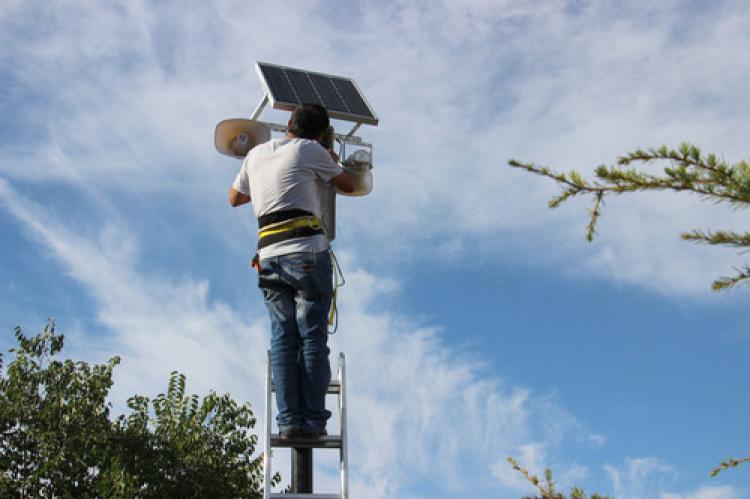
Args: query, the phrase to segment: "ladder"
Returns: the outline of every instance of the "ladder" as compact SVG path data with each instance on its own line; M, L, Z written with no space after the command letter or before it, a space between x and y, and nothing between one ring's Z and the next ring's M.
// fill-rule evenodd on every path
M303 499L307 498L322 499L349 499L348 488L348 464L347 441L346 406L345 355L339 352L338 379L332 379L327 390L327 394L337 394L338 402L340 429L340 435L329 435L319 438L281 439L279 434L272 432L272 395L275 389L271 373L270 351L268 350L265 389L266 396L265 417L264 474L264 499ZM339 461L341 493L312 493L313 473L312 456L314 448L339 448ZM296 486L309 488L309 492L277 493L271 493L272 461L272 448L288 447L292 449L292 463L293 473L292 484L294 488L300 465L304 473L309 473L309 478Z

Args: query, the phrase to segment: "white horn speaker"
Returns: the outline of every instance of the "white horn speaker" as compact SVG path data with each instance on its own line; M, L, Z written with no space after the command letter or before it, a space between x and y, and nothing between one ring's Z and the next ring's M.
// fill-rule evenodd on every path
M252 148L260 144L268 141L271 137L271 131L269 127L255 120L243 119L227 119L218 123L215 130L215 147L221 153L239 159L243 159Z

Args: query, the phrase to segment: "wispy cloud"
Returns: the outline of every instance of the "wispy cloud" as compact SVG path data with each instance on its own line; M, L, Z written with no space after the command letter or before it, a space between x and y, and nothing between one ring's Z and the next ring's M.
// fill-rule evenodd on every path
M737 490L730 486L718 486L706 485L698 488L697 490L683 494L667 493L662 494L661 499L736 499L742 496Z
M674 471L671 466L656 458L650 457L641 457L643 458L627 459L624 465L620 468L610 465L605 465L604 469L610 478L613 485L612 496L620 498L658 497L660 492L664 490L665 480L670 482Z
M642 458L626 459L622 466L605 465L604 470L609 477L613 487L611 493L612 497L627 499L631 498L658 497L662 499L732 499L741 497L741 492L734 487L725 485L701 485L695 489L677 493L673 490L683 488L676 484L679 473L670 465L654 457L640 457Z
M453 354L432 328L421 326L402 316L375 310L383 294L395 292L397 283L378 278L355 265L340 300L345 304L346 324L332 340L332 351L345 351L349 360L350 413L352 438L353 488L359 497L408 496L408 489L428 479L443 493L460 490L468 473L476 477L478 494L490 496L511 482L491 479L493 475L503 477L493 463L518 450L526 457L527 449L558 448L565 440L578 438L581 425L556 402L523 387L511 386L482 372L481 359L466 359ZM7 211L23 222L31 238L38 241L92 294L98 306L97 320L106 327L107 334L69 345L71 353L87 358L122 354L123 362L116 372L117 386L112 396L122 409L123 400L133 393L161 389L172 368L187 373L191 391L204 392L211 388L232 393L236 398L254 400L260 416L267 330L264 311L254 307L243 314L218 300L210 300L209 282L142 275L138 270L138 241L124 227L106 226L91 237L72 232L61 220L2 183L0 197Z

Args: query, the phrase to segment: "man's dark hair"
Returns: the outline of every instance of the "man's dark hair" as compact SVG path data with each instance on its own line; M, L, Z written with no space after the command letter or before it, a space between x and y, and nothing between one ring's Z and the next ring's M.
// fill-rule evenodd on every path
M310 103L312 104L304 104L296 109L292 114L289 126L289 132L297 137L316 140L321 133L327 129L330 123L329 117L325 108L318 104Z

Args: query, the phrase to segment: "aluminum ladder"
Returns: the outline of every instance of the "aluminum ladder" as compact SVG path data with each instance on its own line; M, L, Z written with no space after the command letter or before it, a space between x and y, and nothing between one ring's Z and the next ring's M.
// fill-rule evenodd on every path
M264 499L303 499L307 498L322 499L349 499L348 486L348 468L346 408L345 355L339 352L338 379L332 379L327 390L327 394L337 394L338 402L340 429L340 435L329 435L319 438L281 439L279 434L272 432L272 395L275 389L271 373L270 350L267 354L267 363L265 389L266 397L266 404L264 458ZM292 469L299 465L299 460L301 456L305 459L303 453L309 453L304 464L309 477L309 492L271 493L272 461L272 449L281 447L292 448ZM312 493L313 476L312 461L312 456L314 448L338 448L340 459L340 493ZM299 478L298 471L293 469L293 486L295 478Z

